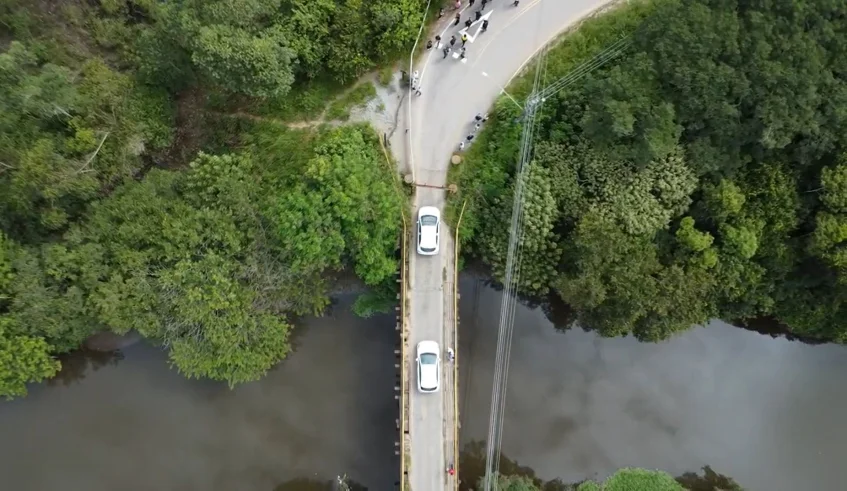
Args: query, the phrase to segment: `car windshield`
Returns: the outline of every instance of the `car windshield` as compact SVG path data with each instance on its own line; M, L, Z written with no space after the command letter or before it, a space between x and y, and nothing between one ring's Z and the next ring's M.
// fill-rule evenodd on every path
M436 225L438 221L436 217L431 215L426 215L422 216L420 221L422 225L427 226L432 226Z
M429 365L430 364L436 364L437 360L437 356L435 354L431 353L423 353L425 354L421 354L420 359L421 364Z

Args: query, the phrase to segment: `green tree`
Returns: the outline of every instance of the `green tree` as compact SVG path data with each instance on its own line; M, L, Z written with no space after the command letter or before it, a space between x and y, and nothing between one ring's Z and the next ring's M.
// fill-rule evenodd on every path
M632 468L625 468L619 470L603 482L603 491L623 491L636 490L667 491L684 491L684 488L670 475L662 471Z
M674 152L683 129L675 120L675 110L671 103L662 101L658 91L658 75L652 67L652 62L647 55L639 53L629 59L626 65L612 67L606 76L589 80L587 91L593 101L589 106L581 123L584 132L593 141L611 151L620 158L631 159L640 165L645 165L654 160L663 159Z
M182 260L161 274L159 284L166 310L162 336L164 344L170 348L170 358L180 371L190 377L203 377L226 381L231 387L240 383L257 380L289 352L288 335L290 327L279 317L270 313L256 312L252 307L256 294L233 278L239 276L239 266L229 259L210 253L197 260Z
M252 34L245 30L225 25L210 25L199 28L192 54L192 59L196 66L216 83L226 90L258 97L277 97L287 94L294 80L292 63L296 55L288 45L282 29L269 29L258 34Z
M541 295L548 293L552 281L556 275L556 269L561 259L561 248L558 244L558 236L553 232L558 219L558 212L548 169L532 162L522 176L522 219L516 231L512 229L512 220L514 197L514 191L510 192L508 197L498 202L494 216L488 218L482 228L483 237L479 245L483 260L492 266L495 278L500 281L505 281L508 251L509 237L513 232L521 235L516 247L517 260L521 268L517 286L520 291L532 294Z
M140 156L146 147L161 148L170 142L169 116L162 95L136 87L131 78L110 69L101 61L93 58L83 64L78 74L72 74L71 70L49 63L40 64L36 56L22 44L14 41L0 57L1 103L0 131L5 135L0 141L0 208L3 212L0 226L17 237L31 239L43 233L60 230L81 213L86 203L96 197L104 185L134 173L142 164Z
M8 399L25 396L27 392L26 384L39 382L52 377L57 373L61 364L51 356L52 348L43 338L17 334L14 320L11 316L0 315L0 396Z
M349 260L357 274L369 285L376 285L396 274L397 264L394 255L398 239L401 202L375 141L376 136L361 126L352 126L330 131L316 148L315 157L308 162L299 182L287 193L281 196L273 210L271 218L276 227L283 257L299 270L309 272L336 269Z

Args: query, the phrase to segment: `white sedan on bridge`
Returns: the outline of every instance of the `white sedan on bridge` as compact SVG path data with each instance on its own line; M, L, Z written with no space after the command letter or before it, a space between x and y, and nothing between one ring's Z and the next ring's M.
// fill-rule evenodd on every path
M417 222L418 230L417 252L422 255L436 255L439 251L440 227L440 212L437 207L428 206L424 206L419 209Z
M418 387L420 392L427 393L433 393L438 391L440 386L441 371L440 366L441 362L440 357L440 351L438 343L434 341L421 341L417 346Z

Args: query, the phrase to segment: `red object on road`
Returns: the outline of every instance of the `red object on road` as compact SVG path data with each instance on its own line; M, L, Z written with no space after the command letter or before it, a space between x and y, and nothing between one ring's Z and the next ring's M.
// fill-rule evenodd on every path
M455 473L454 468L451 467L448 471L448 474L452 476Z

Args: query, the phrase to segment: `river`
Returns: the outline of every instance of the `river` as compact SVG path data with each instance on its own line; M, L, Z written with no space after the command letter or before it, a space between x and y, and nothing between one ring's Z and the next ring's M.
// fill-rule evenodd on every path
M342 472L374 491L392 491L396 478L394 372L395 333L393 315L361 320L350 315L346 298L326 318L301 320L294 354L261 381L231 390L215 382L186 380L167 366L165 355L159 349L140 343L123 350L123 359L88 372L76 383L34 386L26 399L0 403L0 468L5 490L177 490L312 491ZM811 346L741 330L719 322L689 331L665 343L643 344L631 339L605 339L577 330L557 332L540 311L519 307L516 317L502 452L544 478L571 481L606 475L623 466L658 468L677 474L708 465L752 490L842 489L841 466L847 455L847 430L841 422L847 409L847 348L831 345ZM467 276L461 281L462 442L486 439L500 294Z

